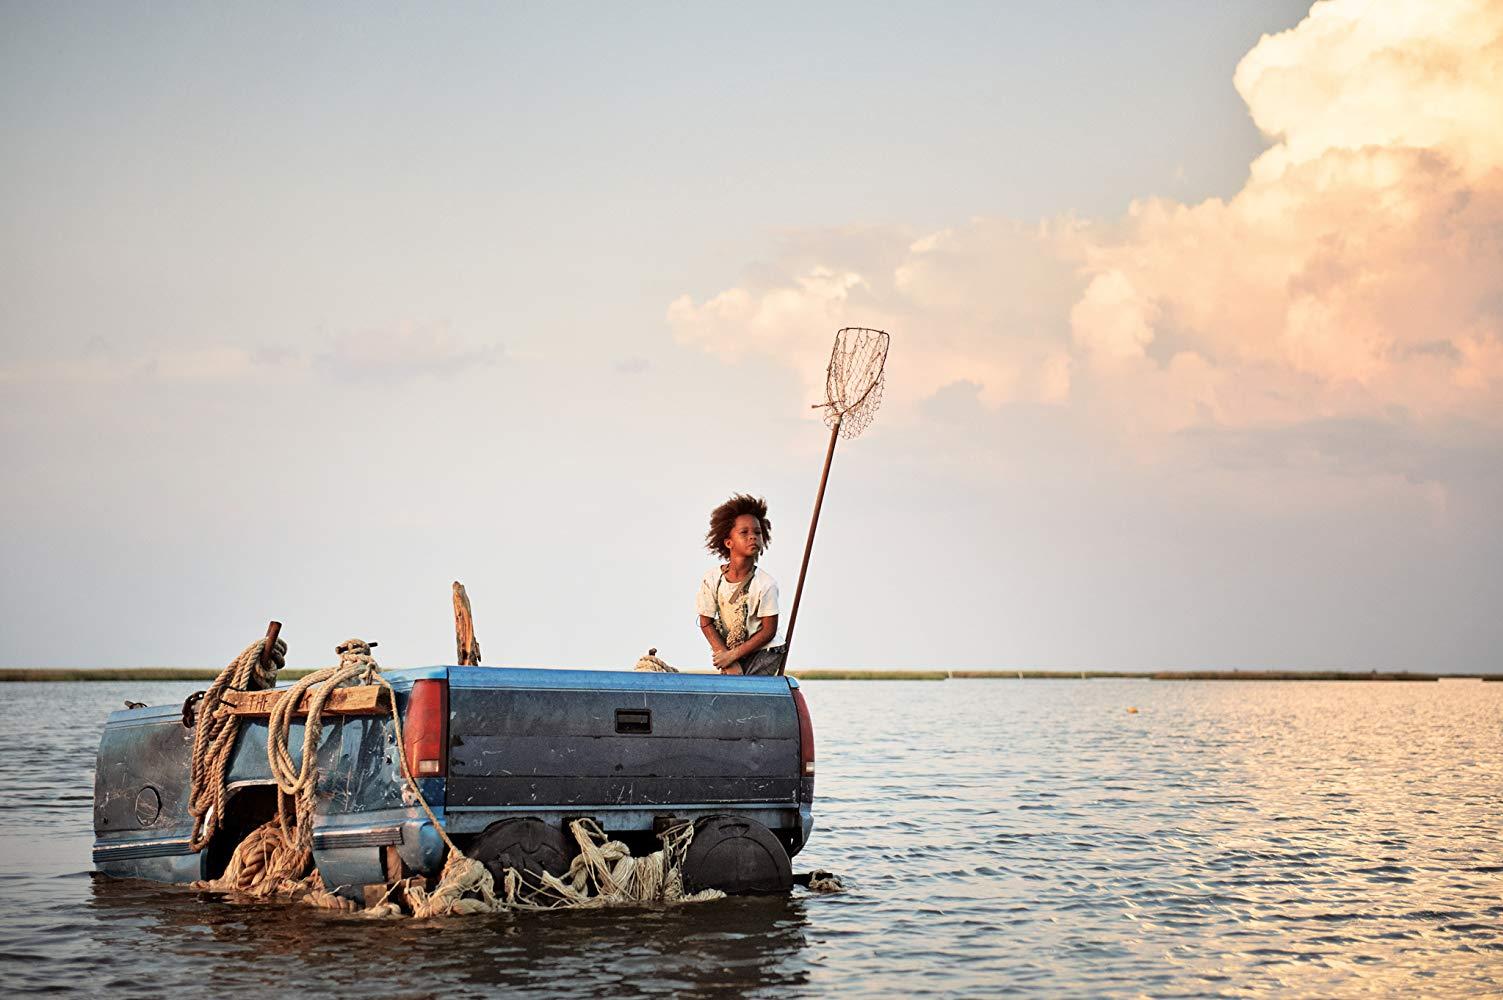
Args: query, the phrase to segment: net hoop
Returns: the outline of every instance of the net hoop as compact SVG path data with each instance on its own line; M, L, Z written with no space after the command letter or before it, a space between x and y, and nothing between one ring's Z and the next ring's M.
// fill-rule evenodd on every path
M872 328L846 327L837 332L826 374L826 401L814 407L823 409L826 427L838 427L841 438L855 438L868 426L881 403L885 386L885 365L890 339L886 332Z

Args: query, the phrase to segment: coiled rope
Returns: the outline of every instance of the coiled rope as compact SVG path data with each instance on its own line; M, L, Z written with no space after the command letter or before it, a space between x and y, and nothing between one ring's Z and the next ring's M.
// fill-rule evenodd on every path
M325 705L336 688L353 683L370 684L379 674L379 668L370 653L371 645L358 638L352 638L335 647L340 659L338 665L317 670L300 679L276 703L269 717L267 743L269 768L278 786L278 820L283 838L296 849L295 861L298 870L304 869L312 862L312 832L317 780L317 753L322 731L322 715ZM299 759L294 762L290 747L291 727L294 714L299 711L305 694L309 701ZM393 693L391 700L395 714L395 697Z
M205 847L222 825L225 810L226 792L224 779L239 731L239 717L219 710L225 690L251 691L274 687L277 673L285 663L287 644L279 639L273 644L267 669L262 667L262 653L267 640L263 638L252 643L215 678L198 705L191 760L189 812L193 822L189 850L197 851Z
M679 671L657 656L657 648L648 648L647 653L637 661L634 667L634 671L641 672L679 673Z

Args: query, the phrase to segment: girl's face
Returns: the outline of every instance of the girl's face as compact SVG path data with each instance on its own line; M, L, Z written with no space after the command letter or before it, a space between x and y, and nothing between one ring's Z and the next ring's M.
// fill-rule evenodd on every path
M732 527L731 531L725 541L731 556L754 560L763 548L763 536L760 523L756 515L744 514L738 516Z

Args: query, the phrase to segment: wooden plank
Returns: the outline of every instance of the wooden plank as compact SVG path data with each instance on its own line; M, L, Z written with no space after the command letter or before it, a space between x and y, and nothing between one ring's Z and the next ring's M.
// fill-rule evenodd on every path
M390 713L389 700L385 689L374 685L338 688L331 693L323 708L323 715L382 715ZM254 692L224 691L222 700L231 714L239 716L268 716L289 689L274 689ZM306 693L295 715L306 715L310 699Z

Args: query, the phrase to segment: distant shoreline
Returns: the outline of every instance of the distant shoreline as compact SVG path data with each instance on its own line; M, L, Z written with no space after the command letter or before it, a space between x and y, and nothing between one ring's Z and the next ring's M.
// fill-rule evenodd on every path
M941 681L949 679L1038 679L1049 680L1108 679L1244 681L1379 681L1434 682L1443 679L1468 679L1503 682L1503 676L1469 673L1375 672L1247 670L1218 671L1214 670L1134 672L1120 671L973 670L856 670L810 669L790 671L791 675L802 680L910 680ZM212 681L220 672L215 669L181 668L0 668L0 682L157 681ZM313 671L305 669L285 669L278 675L285 680L295 680Z

